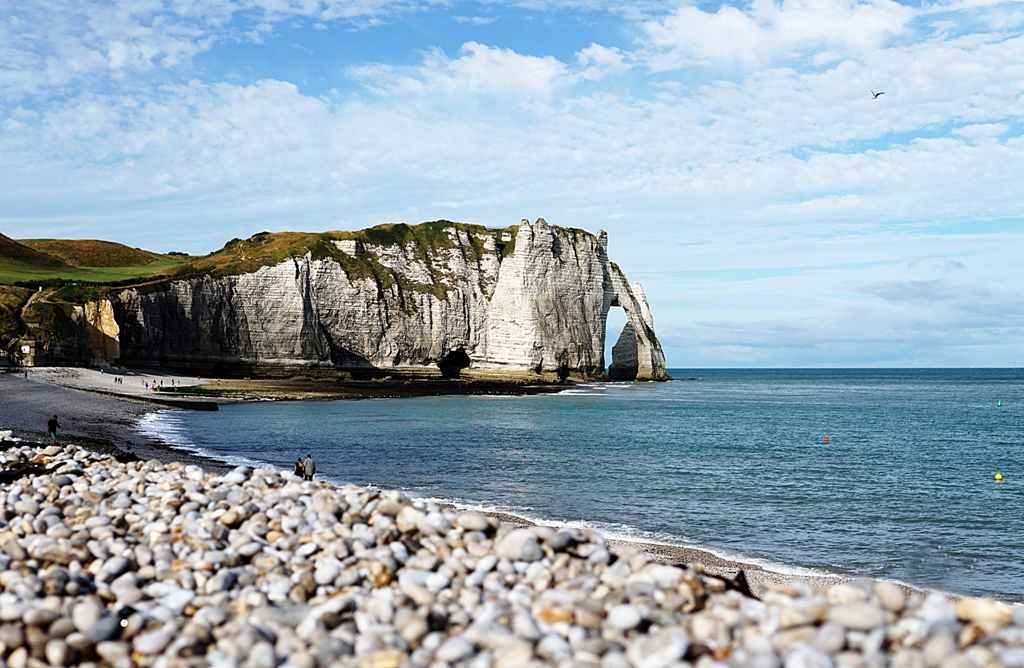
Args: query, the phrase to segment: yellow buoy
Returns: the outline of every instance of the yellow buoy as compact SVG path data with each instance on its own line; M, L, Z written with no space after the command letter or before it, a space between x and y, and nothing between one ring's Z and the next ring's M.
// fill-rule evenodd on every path
M994 477L995 481L998 482L1002 482L1003 477L1002 476L1000 473L996 473Z

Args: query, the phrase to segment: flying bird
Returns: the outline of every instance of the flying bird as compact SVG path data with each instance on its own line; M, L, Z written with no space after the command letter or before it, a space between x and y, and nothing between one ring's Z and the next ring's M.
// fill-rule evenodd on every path
M876 93L872 90L871 92L872 96L873 99L877 99L880 96L886 94L883 92L885 91Z

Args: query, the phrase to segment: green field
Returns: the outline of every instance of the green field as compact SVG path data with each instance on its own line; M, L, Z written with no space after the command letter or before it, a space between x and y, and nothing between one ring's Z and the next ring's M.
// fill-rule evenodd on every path
M0 256L0 284L22 283L47 280L78 281L88 283L113 283L156 276L165 273L182 263L180 259L164 258L139 266L65 266L59 267L43 266L8 260Z
M45 281L56 279L68 281L103 283L113 283L131 279L151 277L168 271L184 263L182 259L162 257L140 266L114 267L102 267L42 266L32 263L27 263L0 257L0 284L8 284L19 282Z
M16 241L0 234L0 284L42 282L55 280L96 283L112 283L150 277L164 273L184 263L188 259L183 257L170 257L110 242L90 240L62 240L40 239Z

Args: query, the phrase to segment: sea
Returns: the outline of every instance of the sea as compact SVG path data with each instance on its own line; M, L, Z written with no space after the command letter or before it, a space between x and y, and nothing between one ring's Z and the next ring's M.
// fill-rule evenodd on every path
M147 415L141 426L149 435L228 462L291 469L297 457L313 454L319 479L389 489L469 508L511 513L548 524L596 528L607 536L700 548L783 572L871 577L949 593L1024 602L1024 369L967 369L887 370L669 369L673 382L580 384L555 394L527 396L450 396L390 399L225 404L218 412L163 411Z

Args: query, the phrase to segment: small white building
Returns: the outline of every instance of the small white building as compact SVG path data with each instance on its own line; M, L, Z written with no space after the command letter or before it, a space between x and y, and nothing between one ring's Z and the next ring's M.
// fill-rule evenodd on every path
M27 338L21 340L18 344L18 355L22 366L30 366L28 367L42 366L44 362L44 353L38 348L35 339Z

